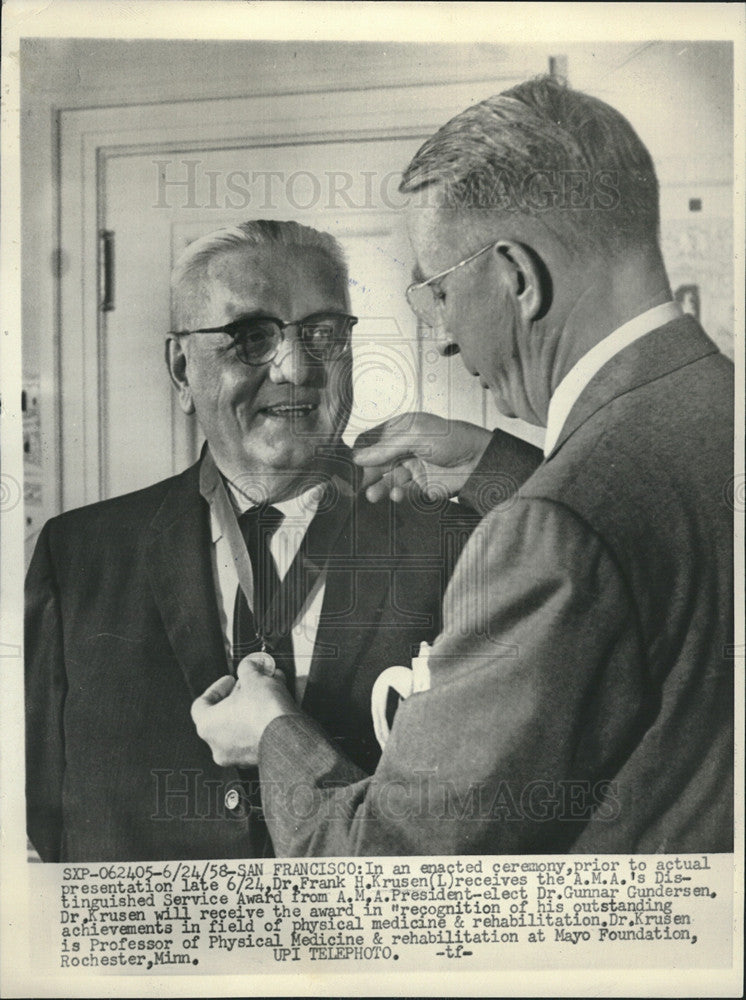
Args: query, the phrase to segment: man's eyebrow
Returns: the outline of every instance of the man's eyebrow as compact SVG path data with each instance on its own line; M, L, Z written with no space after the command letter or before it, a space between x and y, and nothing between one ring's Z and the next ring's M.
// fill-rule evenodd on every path
M418 264L412 269L412 276L413 282L418 283L423 283L426 279Z
M236 314L228 323L233 323L246 320L259 319L279 319L275 315L264 309L258 308L253 310L243 311Z

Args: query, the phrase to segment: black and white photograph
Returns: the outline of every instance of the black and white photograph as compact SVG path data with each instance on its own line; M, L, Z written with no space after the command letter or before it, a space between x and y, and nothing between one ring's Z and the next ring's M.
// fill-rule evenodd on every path
M4 785L3 923L15 943L8 996L83 996L93 989L232 996L231 976L244 976L243 994L325 995L340 989L384 995L737 995L742 974L743 592L743 8L733 4L607 4L560 5L207 3L107 4L54 2L47 13L17 1L3 39L3 82L13 88L3 116L3 529Z

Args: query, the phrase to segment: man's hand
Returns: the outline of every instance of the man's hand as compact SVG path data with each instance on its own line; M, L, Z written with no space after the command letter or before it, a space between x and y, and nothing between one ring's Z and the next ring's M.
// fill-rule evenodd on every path
M401 501L408 489L419 489L428 496L455 496L463 486L481 458L492 436L490 431L464 421L450 421L425 412L409 412L362 433L355 442L353 460L365 469L363 480L367 499L373 503L388 495L394 501Z
M259 742L266 726L276 717L300 712L286 688L282 671L275 671L274 661L267 654L257 653L244 658L239 665L236 678L226 675L215 682L193 703L191 712L198 734L210 747L215 763L224 767L232 766L245 767L257 764Z

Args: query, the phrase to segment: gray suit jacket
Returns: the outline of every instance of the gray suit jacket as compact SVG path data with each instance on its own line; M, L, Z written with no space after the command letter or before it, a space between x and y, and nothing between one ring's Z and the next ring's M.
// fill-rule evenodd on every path
M605 365L576 401L555 450L514 496L485 516L464 550L444 599L444 627L431 656L432 688L403 702L375 776L366 778L339 755L311 722L298 717L277 718L266 730L260 748L260 776L274 792L268 819L277 854L427 854L569 852L707 852L732 850L733 700L733 527L727 487L733 471L733 368L692 318L683 317L643 337ZM293 811L299 783L313 789L317 810ZM476 480L482 480L492 461L488 454Z

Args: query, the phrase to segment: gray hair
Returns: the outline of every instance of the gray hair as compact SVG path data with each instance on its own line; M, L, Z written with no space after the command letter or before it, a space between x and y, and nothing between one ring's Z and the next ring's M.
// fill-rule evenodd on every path
M614 253L633 247L657 245L659 229L659 188L651 156L626 118L606 103L568 87L554 77L546 76L528 81L470 107L449 121L421 147L404 173L399 191L408 194L438 183L440 203L458 211L471 208L544 217L571 250L585 252L602 249Z
M225 227L197 239L188 246L175 263L171 277L171 312L173 329L179 329L188 321L188 317L204 300L210 265L219 257L236 251L269 247L289 247L305 250L318 250L325 254L346 285L348 276L347 264L343 249L337 240L329 234L292 221L250 220L234 226Z

